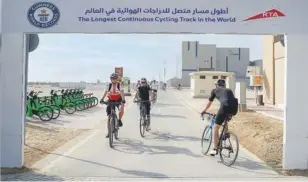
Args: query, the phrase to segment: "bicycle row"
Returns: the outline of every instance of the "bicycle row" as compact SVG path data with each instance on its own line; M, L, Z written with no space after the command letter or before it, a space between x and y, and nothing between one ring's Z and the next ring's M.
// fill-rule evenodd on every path
M38 96L44 92L40 91L36 92L31 90L28 94L27 92L26 109L26 116L31 117L35 116L39 117L41 121L49 121L53 119L57 119L61 114L62 111L64 111L68 114L73 114L77 111L83 111L97 106L99 102L97 97L93 97L93 93L86 93L81 89L64 89L60 90L51 90L50 95L46 96Z

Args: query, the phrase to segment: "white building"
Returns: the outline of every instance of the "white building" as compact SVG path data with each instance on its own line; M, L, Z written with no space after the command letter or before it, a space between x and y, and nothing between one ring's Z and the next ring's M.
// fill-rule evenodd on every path
M235 88L235 73L231 72L208 71L207 71L198 71L200 72L196 72L190 73L191 83L190 92L191 90L191 96L194 98L205 98L210 96L212 89L214 89L216 81L221 78L226 80L226 87L232 89L234 92Z
M206 44L201 44L197 41L186 41L182 43L182 69L181 84L185 87L190 87L190 78L189 74L193 72L200 71L215 71L234 72L236 75L236 79L247 79L246 76L247 67L249 64L249 48L224 48L216 47L216 45Z

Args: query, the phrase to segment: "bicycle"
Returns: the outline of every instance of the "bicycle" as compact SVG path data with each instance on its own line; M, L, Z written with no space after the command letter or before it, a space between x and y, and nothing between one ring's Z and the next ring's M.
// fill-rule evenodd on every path
M222 130L219 136L219 140L218 145L217 152L216 156L218 154L220 155L220 159L223 164L227 166L230 166L234 164L238 156L239 148L239 144L237 136L232 132L228 130L227 123L232 119L232 115L229 115L225 120L222 126ZM205 128L203 132L201 142L202 152L205 156L207 154L211 146L212 140L212 131L213 129L216 116L215 114L208 113L204 113L208 115L208 120L211 121ZM234 159L229 163L226 162L222 153L223 149L225 149L229 152L228 155L229 158L231 153L234 153L234 149L231 143L230 137L234 137L234 139L233 139L236 143L236 149ZM206 139L206 136L209 132L209 139ZM207 142L209 142L208 146L205 145L205 142L209 141ZM204 115L201 115L202 119L203 121L204 119ZM229 145L226 145L227 141L229 141Z
M156 103L157 99L157 90L154 90L153 88L152 93L153 98L152 101L152 105L154 105Z
M150 123L149 119L149 115L147 118L147 109L145 104L149 102L150 102L152 101L142 100L133 101L136 103L140 103L140 126L139 124L140 129L140 133L143 138L145 135L145 131L148 131L149 123Z
M76 111L76 107L74 103L70 102L65 102L64 96L63 95L59 95L56 93L62 90L54 91L56 90L51 90L50 95L51 93L52 103L59 107L60 107L63 111L64 109L67 114L74 114Z
M117 141L118 139L118 131L119 133L118 119L117 117L115 108L121 105L121 102L117 101L112 101L104 102L106 101L102 101L100 102L106 105L111 107L111 113L108 119L108 127L109 141L109 145L112 149L113 147L113 134L115 138Z
M35 115L39 117L41 121L50 121L54 116L54 110L50 106L42 105L44 106L39 105L37 94L41 93L43 92L36 92L32 91L29 93L27 93L26 108L26 116L28 117L32 117Z

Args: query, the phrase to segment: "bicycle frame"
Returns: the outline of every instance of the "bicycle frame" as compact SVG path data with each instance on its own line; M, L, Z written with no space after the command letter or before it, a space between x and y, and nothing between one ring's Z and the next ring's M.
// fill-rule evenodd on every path
M140 100L135 102L140 103L139 110L140 108L140 133L142 137L144 137L145 129L146 131L149 125L149 121L150 122L148 117L146 117L147 113L147 109L145 104L149 102L152 102L150 101L144 100Z
M220 133L219 137L218 146L220 151L221 149L221 143L224 137L225 133L228 122L229 121L232 119L228 117L230 116L228 116L223 123L222 128L221 135ZM210 122L209 127L212 131L213 130L215 122L216 115L214 114L206 113L204 114L210 115L207 117L212 117L211 120L211 124ZM202 117L202 120L204 120L204 115L200 116Z
M113 144L113 133L114 135L116 140L118 137L118 121L116 113L116 107L119 105L121 105L121 103L117 101L109 101L107 102L103 102L105 105L110 106L111 112L108 119L108 125L109 141L109 146L112 147L113 147L112 142Z
M140 105L140 116L143 117L141 116L146 116L146 104L145 106L146 103L145 102L141 102Z

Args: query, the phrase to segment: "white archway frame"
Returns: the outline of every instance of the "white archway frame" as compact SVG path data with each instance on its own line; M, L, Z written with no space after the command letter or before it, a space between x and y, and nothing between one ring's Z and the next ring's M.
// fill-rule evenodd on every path
M84 1L68 0L64 1L52 0L45 0L55 5L57 9L50 5L46 14L59 13L59 17L53 20L49 28L45 28L34 26L37 21L28 17L32 5L40 2L32 0L1 0L0 5L1 9L0 20L1 39L0 80L0 110L1 132L1 167L19 167L23 166L24 126L25 77L26 70L24 40L24 33L161 33L173 34L186 33L258 34L287 34L286 45L285 100L284 135L284 153L283 167L287 169L308 169L308 123L305 116L308 98L306 96L307 85L305 85L306 69L308 62L306 58L306 42L308 42L308 25L304 21L307 14L308 0L269 0L261 3L255 0L218 0L214 1L208 0L192 0L188 1L182 0L125 0L90 0ZM258 19L249 20L250 16ZM37 12L35 8L31 12ZM47 18L47 22L51 20Z

